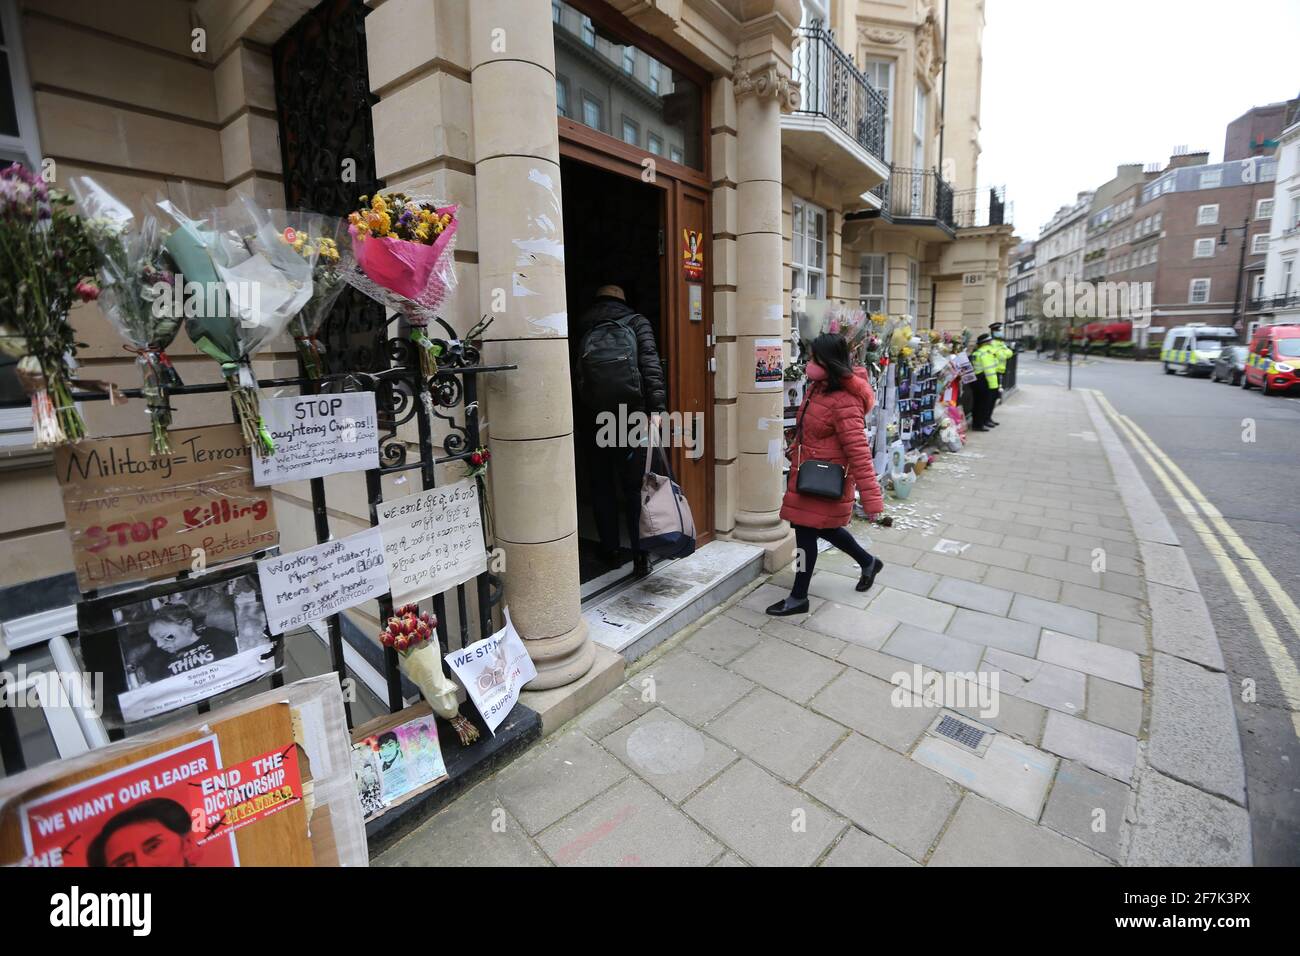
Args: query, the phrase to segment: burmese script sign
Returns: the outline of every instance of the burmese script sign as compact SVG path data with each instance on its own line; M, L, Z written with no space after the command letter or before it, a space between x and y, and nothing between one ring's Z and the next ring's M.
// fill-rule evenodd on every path
M465 582L486 570L487 561L480 515L477 481L474 477L380 504L377 511L384 542L390 587L394 604L399 605L438 593Z
M79 586L83 592L118 583L165 578L194 568L200 548L204 567L273 547L279 540L269 489L254 488L248 449L236 424L170 430L171 455L150 456L150 434L84 440L55 450L55 462Z

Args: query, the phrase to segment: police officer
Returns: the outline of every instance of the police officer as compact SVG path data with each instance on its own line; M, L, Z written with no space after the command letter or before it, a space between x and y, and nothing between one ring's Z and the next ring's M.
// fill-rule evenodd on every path
M991 413L999 389L1000 379L997 371L998 355L990 335L986 333L978 336L975 350L971 356L972 367L977 376L974 385L973 421L972 431L987 431L992 424Z
M1002 323L996 322L989 326L992 341L990 343L997 357L997 372L1000 384L994 399L994 406L1003 399L1001 383L1005 381L1005 376L1008 359L1014 354L1013 350L1007 345L1003 338ZM991 418L992 410L991 406L990 411L989 425L995 427L999 424Z

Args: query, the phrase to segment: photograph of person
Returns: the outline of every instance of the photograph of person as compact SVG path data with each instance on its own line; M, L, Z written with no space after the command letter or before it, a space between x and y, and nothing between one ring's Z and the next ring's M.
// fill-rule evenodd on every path
M201 865L203 849L196 840L189 811L174 800L154 797L111 817L87 848L87 864L92 867L191 867Z

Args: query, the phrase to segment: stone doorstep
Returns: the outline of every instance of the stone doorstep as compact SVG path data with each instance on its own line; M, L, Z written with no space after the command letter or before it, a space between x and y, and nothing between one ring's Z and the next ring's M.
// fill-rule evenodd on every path
M594 645L595 659L592 668L579 680L564 686L540 691L522 690L519 701L539 715L543 737L549 734L599 701L617 688L623 679L626 662L623 656L599 645Z

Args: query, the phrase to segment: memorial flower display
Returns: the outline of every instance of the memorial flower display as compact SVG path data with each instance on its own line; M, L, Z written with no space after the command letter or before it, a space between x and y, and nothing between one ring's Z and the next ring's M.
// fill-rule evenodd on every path
M437 372L437 347L427 334L426 327L455 284L452 254L457 227L456 206L396 192L361 197L362 207L348 216L356 268L346 272L347 280L376 301L403 314L411 328L410 339L416 348L425 378Z
M324 374L323 357L324 349L316 335L347 283L344 277L351 264L350 254L341 240L347 233L340 219L311 213L287 213L286 224L279 234L281 241L312 266L312 296L290 322L290 328L306 377L318 381Z
M39 176L17 162L0 171L0 351L17 360L17 376L33 407L34 448L43 449L82 439L86 428L72 397L71 382L78 344L67 318L73 304L96 300L100 291L93 279L100 258L87 232L83 218L74 211L72 197L51 187Z
M476 726L460 714L456 683L445 675L435 636L438 619L427 612L421 612L417 604L411 603L398 608L379 635L380 643L397 651L401 669L419 689L435 713L447 720L456 731L463 746L477 740L480 734Z

